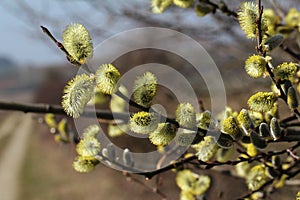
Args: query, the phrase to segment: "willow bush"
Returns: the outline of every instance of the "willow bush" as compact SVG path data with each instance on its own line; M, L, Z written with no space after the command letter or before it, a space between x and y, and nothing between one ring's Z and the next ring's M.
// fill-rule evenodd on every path
M110 63L102 63L94 73L86 67L86 62L93 57L93 44L89 32L82 24L76 23L68 25L62 33L62 44L55 39L47 28L42 27L43 31L51 38L66 55L68 61L77 66L85 69L85 73L75 76L65 87L61 105L66 114L73 118L78 118L84 113L86 105L93 105L103 102L103 98L109 97L112 112L123 113L127 103L138 111L131 112L128 119L116 118L111 120L108 126L108 135L112 137L122 137L123 132L130 131L148 136L150 142L164 153L163 149L175 139L178 145L188 147L183 156L161 169L151 172L143 172L137 173L148 178L169 170L177 174L175 181L181 191L179 199L186 200L197 199L205 194L210 187L212 180L208 175L198 174L189 163L193 161L198 163L198 167L213 170L214 166L226 165L231 167L231 171L238 176L244 178L250 192L241 198L250 199L264 199L273 191L284 186L286 181L293 178L299 174L300 159L296 152L300 145L300 114L298 110L298 94L300 90L300 79L299 56L282 43L294 31L300 32L300 12L293 7L283 16L278 14L277 10L273 8L264 8L261 1L253 2L241 2L238 11L231 10L223 1L215 2L208 0L151 0L150 5L153 13L159 14L165 12L172 6L177 6L183 9L193 9L199 17L220 12L239 22L241 29L249 40L256 41L257 45L253 50L252 55L245 59L244 66L246 73L251 77L256 79L260 78L271 79L270 91L261 91L251 95L247 102L248 107L237 110L227 107L219 116L213 116L209 110L204 110L198 114L190 102L180 102L174 113L174 119L163 116L155 111L150 109L153 98L157 95L158 83L156 75L151 72L147 72L135 79L131 98L126 95L131 88L126 88L118 82L122 75L116 66ZM45 122L53 132L56 141L64 143L75 142L78 156L74 159L73 168L80 173L92 172L101 161L108 161L112 165L117 165L125 170L135 165L129 149L125 149L121 159L117 158L113 145L102 146L96 137L101 128L96 124L90 125L80 134L71 134L66 120L56 121L54 110L45 115ZM295 61L288 60L278 65L273 64L276 59L272 55L272 50L280 48L293 56ZM272 143L278 145L285 143L290 147L283 150L269 150L267 146ZM284 116L279 113L279 101L284 102L289 115ZM206 134L212 130L219 133L219 138ZM96 115L99 119L108 117L102 115ZM119 119L124 120L121 124L116 123ZM184 131L178 133L179 128Z

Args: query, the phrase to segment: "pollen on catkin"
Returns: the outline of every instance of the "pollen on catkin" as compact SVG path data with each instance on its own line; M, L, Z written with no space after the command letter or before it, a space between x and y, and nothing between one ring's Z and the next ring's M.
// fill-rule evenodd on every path
M245 135L249 135L250 129L253 129L254 128L253 123L251 119L247 110L246 109L242 109L237 117L237 121L239 125L243 131Z
M232 136L234 139L238 141L242 137L242 133L234 117L230 116L229 117L224 120L223 119L222 126L222 131L223 131L228 134Z
M150 72L147 72L143 74L145 75L139 76L138 76L134 83L133 90L133 98L136 103L145 107L149 107L150 106L152 101L156 94L157 90L157 79L154 74Z
M100 151L100 144L98 140L96 138L92 137L88 137L80 140L80 142L76 145L76 149L77 153L81 156L90 157L88 156L92 157L96 156Z
M298 70L298 68L297 64L291 62L289 63L285 62L277 66L274 70L274 74L277 79L284 80L288 80L295 76Z
M177 6L183 8L187 8L191 6L194 2L194 0L173 0L173 3Z
M158 119L156 115L157 114L152 113L144 112L146 111L142 111L137 113L136 113L131 117L129 122L129 126L131 130L132 131L139 134L148 134L154 131L158 126Z
M277 98L273 92L258 92L250 97L247 102L250 109L255 111L262 112L266 112L272 109L272 106L273 108L275 101L276 103Z
M78 75L70 81L67 84L64 89L64 94L62 98L62 106L65 112L70 116L76 118L78 118L83 111L83 110L85 106L89 101L92 97L94 90L94 78L93 76L89 76L85 74L80 74L82 75Z
M89 32L87 30L82 24L74 23L75 24L68 25L63 32L62 38L63 44L64 47L67 51L72 57L70 61L71 61L72 64L72 59L81 64L84 64L89 57L90 59L93 55L93 46Z
M256 21L259 17L258 9L258 5L252 2L243 2L238 13L238 18L241 28L244 32L246 34L247 38L252 39L256 37L257 36L257 32ZM265 18L263 14L261 22L261 30L263 33L267 31L268 28L266 19Z
M112 94L117 90L117 84L121 76L120 73L116 67L111 64L102 64L98 69L95 74L96 82L98 88L102 93L111 95Z
M158 13L156 14L162 13L172 4L172 0L151 0L151 8L153 13Z
M175 125L167 122L168 123L159 123L157 129L151 133L150 132L149 139L154 145L161 146L165 146L169 144L173 139L176 136L177 128Z
M210 160L215 154L218 148L218 146L216 142L214 137L212 136L206 136L205 135L204 140L197 144L191 146L196 150L196 155L197 155L199 160L206 162Z
M194 107L189 103L187 102L185 103L181 103L177 106L176 113L176 119L179 124L180 125L184 127L191 128L195 127L196 125L196 115Z
M197 127L201 128L205 130L207 130L211 127L209 126L214 126L214 122L212 118L212 115L210 111L207 110L203 112L198 115L196 115L197 117Z
M93 125L90 125L86 128L83 130L82 138L83 136L83 138L94 137L99 133L100 129L101 128L97 125L95 124L91 124Z
M75 159L73 163L73 168L78 172L83 173L87 173L93 171L95 169L95 165L98 164L99 160L98 162L94 157L85 157L79 156L76 158Z
M258 78L263 76L266 70L266 64L267 64L265 60L262 56L258 55L251 55L245 62L245 69L248 75L254 78Z
M211 181L209 176L205 175L200 175L196 174L191 171L187 169L185 169L178 172L176 178L176 182L177 186L181 189L181 199L195 199L194 195L195 196L204 194L210 186Z
M268 177L266 173L265 166L261 164L260 164L251 168L247 176L246 177L246 181L248 188L252 191L259 189L261 186L265 184L268 179Z

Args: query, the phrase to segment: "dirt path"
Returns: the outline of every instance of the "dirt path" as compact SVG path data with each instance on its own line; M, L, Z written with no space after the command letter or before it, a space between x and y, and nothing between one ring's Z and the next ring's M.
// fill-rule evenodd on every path
M19 199L20 175L22 168L30 134L33 130L33 122L30 114L19 114L13 114L7 117L9 118L4 120L0 129L0 137L6 134L12 134L3 152L1 152L0 163L0 189L1 199L6 200L15 200Z
M21 116L20 113L13 113L8 116L2 121L1 120L0 129L0 140L12 133L13 130L19 125L19 121ZM18 122L16 123L11 123L13 122Z

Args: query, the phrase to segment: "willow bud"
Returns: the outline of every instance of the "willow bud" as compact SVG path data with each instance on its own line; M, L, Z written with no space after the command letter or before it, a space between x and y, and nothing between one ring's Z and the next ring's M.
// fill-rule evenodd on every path
M274 105L275 101L276 103L277 98L273 92L258 92L250 97L247 103L248 103L249 108L252 110L260 112L266 112L270 110L271 110Z
M129 167L133 167L134 166L134 162L130 151L128 151L130 150L126 148L123 152L123 161L125 165Z
M67 51L70 54L71 58L69 58L71 63L75 63L84 64L89 57L90 59L93 55L93 46L90 35L86 28L82 25L77 23L69 25L68 25L64 31L62 36L63 44L64 47Z
M239 124L245 135L249 135L249 133L254 127L251 119L249 115L247 110L246 109L242 109L237 117L238 124Z
M277 79L284 80L288 80L295 76L298 70L298 68L297 64L291 62L289 63L285 62L281 64L274 69L274 74Z
M266 65L267 63L263 57L259 55L251 55L245 62L245 69L248 75L254 78L258 78L263 76L265 73L266 69Z
M271 136L272 136L274 140L278 140L281 136L281 129L279 123L275 117L274 116L271 120L270 124L270 128Z
M206 136L205 138L204 136L204 140L197 144L191 146L196 150L197 153L195 154L198 155L198 159L205 162L210 160L215 154L218 148L218 146L216 142L214 137L210 136Z
M270 137L270 133L269 129L268 124L264 123L261 123L259 127L259 135L264 138L266 138Z
M88 157L93 157L97 155L100 151L100 144L98 140L96 138L92 137L88 137L83 139L76 145L76 149L77 153L81 156Z
M232 136L236 141L240 140L242 136L242 133L239 127L238 126L236 121L234 117L230 116L229 117L224 120L223 119L222 126L222 131L223 131L228 134Z
M184 127L191 128L192 128L196 126L196 115L194 107L189 103L182 103L178 105L176 111L176 119L179 124L180 125Z
M90 125L86 128L84 130L82 136L83 138L94 137L99 133L100 129L101 128L97 125L95 124L91 124L93 125Z
M283 35L279 34L277 34L273 36L268 38L265 42L264 45L264 47L267 51L271 51L277 47L282 43L284 39Z
M177 6L183 8L187 8L191 6L193 4L194 0L173 0L173 3Z
M155 145L160 146L165 146L169 144L173 139L175 136L177 131L177 127L173 124L166 122L168 123L160 123L157 128L154 132L150 133L149 138L151 142Z
M62 98L62 106L64 110L68 115L72 117L77 118L82 114L83 110L86 105L90 100L91 99L94 92L94 78L93 76L89 76L85 74L80 74L82 75L78 75L70 81L68 83L65 87L64 90L64 94Z
M136 103L145 107L149 107L150 106L152 101L156 94L157 90L157 79L155 76L155 75L150 72L146 72L143 76L140 76L135 80L133 88L133 98Z
M256 133L257 132L252 131L250 134L250 137L251 141L255 148L259 149L263 149L266 148L267 144L265 139Z
M209 13L213 12L214 8L211 6L203 4L198 4L197 6L196 4L195 10L196 14L201 17L202 17L208 14Z
M151 4L152 12L155 13L162 13L172 4L172 0L151 0Z
M288 89L287 98L287 103L290 109L292 110L297 109L297 108L299 104L298 105L298 100L297 96L296 91L293 87L291 87Z
M158 120L157 116L153 113L150 113L143 111L136 113L130 118L129 126L132 131L136 133L143 134L148 134L152 132L157 128L158 124Z
M118 86L117 84L121 76L117 68L115 67L111 64L104 64L100 66L96 72L95 77L96 75L96 83L98 88L102 93L111 95L112 94L116 91Z
M258 5L252 2L245 2L243 3L242 4L240 10L238 13L238 18L241 28L249 39L254 38L257 36L256 20L257 20L259 16L258 9ZM263 32L267 31L267 26L266 21L264 16L262 16L261 25L261 31Z
M83 173L87 173L93 171L95 168L95 164L96 166L99 162L99 161L92 157L85 157L79 156L74 160L73 164L73 168L78 172Z

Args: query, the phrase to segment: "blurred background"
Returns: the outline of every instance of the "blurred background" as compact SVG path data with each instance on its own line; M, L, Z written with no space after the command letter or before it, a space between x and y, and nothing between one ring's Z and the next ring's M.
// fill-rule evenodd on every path
M90 32L95 47L104 40L120 32L134 28L151 26L169 28L184 33L199 42L208 52L214 60L222 75L226 89L228 106L238 109L245 107L247 98L252 94L262 88L268 89L269 81L261 79L255 80L248 77L244 71L243 66L244 60L250 55L254 53L256 42L247 40L239 28L237 21L219 12L199 18L192 9L183 9L173 6L164 13L159 15L151 13L149 0L130 0L126 1L116 0L85 0L42 0L35 1L23 0L1 0L0 5L0 25L1 29L0 46L0 100L33 103L43 103L60 104L64 85L77 73L78 69L65 60L65 56L45 34L40 29L41 25L47 27L57 39L61 40L62 30L70 23L82 23ZM74 156L74 145L60 145L54 142L53 138L46 126L27 120L38 117L14 112L0 112L0 193L8 195L4 200L13 199L47 200L54 199L58 200L79 199L160 199L159 196L130 180L119 172L101 165L91 174L84 175L76 173L71 166ZM216 195L224 192L222 199L231 199L229 195L242 194L246 186L243 181L220 173L211 174L216 177L213 184L218 188L216 192L210 190L211 200ZM161 187L170 199L177 199L179 191L174 182L174 175L171 171L159 177L163 179ZM181 72L190 78L197 91L202 94L203 100L209 102L209 97L205 86L201 86L202 81L192 77L192 72L169 60ZM286 14L289 7L293 6L300 10L300 2L291 0L285 1L263 1L264 7L276 7ZM129 55L125 58L120 59L117 63L126 67L139 65L144 57L136 58L136 54ZM281 59L288 60L294 60L281 50L277 50L273 53L278 59L274 62L281 62ZM223 1L233 10L237 11L240 0ZM228 189L228 184L224 184L221 180L234 181L237 187L232 186ZM157 180L150 180L147 184L154 185ZM143 177L135 177L142 181ZM293 194L292 190L285 193Z

